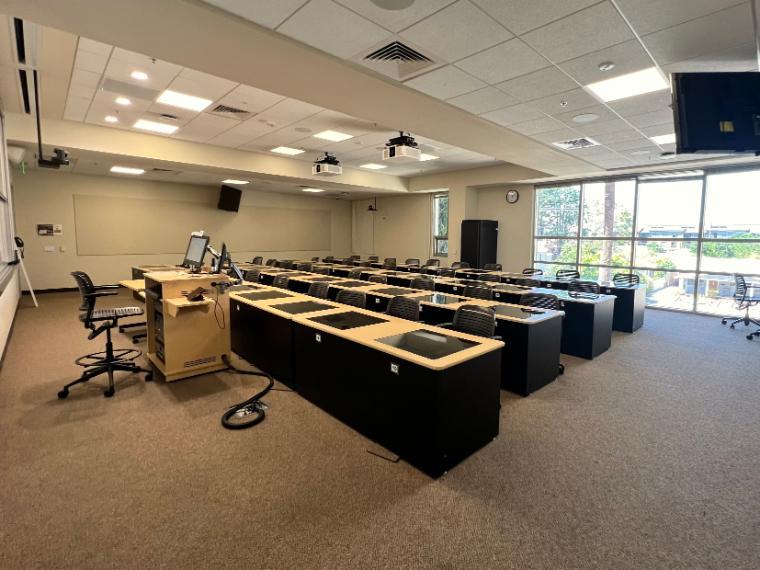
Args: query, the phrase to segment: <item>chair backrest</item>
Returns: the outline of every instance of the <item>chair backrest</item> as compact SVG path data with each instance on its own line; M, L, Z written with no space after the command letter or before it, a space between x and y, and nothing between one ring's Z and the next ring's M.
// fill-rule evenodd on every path
M261 256L255 256L252 260L251 264L259 264L259 265L263 263L263 257Z
M297 263L296 265L296 269L300 271L304 271L311 272L312 268L312 264L310 263Z
M328 299L329 284L325 282L312 282L309 287L307 295L323 299Z
M368 280L370 282L376 283L387 284L387 276L383 275L371 275Z
M478 336L489 337L494 337L496 325L495 312L491 308L472 305L463 305L456 310L453 320L453 330Z
M524 287L539 287L540 285L539 281L538 281L534 279L523 279L520 281L520 285Z
M417 277L412 280L411 285L412 288L417 289L435 291L434 282L432 279L424 277Z
M357 268L359 269L353 269L349 270L348 275L349 278L354 279L358 279L360 278L363 271L361 268Z
M340 303L361 308L366 308L366 297L363 292L355 291L348 289L339 290L336 300L339 304Z
M361 258L361 255L351 255L350 258L352 260L357 260Z
M454 262L450 265L452 269L457 269L470 268L470 264L467 262L461 261L457 261L459 262Z
M385 258L383 264L383 268L386 269L393 269L396 267L397 263L396 258Z
M328 267L317 267L312 269L312 272L317 274L324 275L329 275L330 271Z
M375 255L371 255L367 257L370 262L375 262L379 261L379 256Z
M489 300L493 299L493 292L491 288L485 287L467 285L464 290L464 296L474 298Z
M91 279L86 273L79 271L71 272L71 275L75 280L80 293L81 300L81 304L79 308L80 313L79 318L88 328L95 307L96 297L90 296L95 292L95 288Z
M431 258L426 261L425 266L428 267L436 267L440 266L440 260L436 258Z
M386 313L392 316L414 321L419 321L419 301L408 297L398 296L394 296L389 302Z
M502 264L498 263L494 263L492 264L485 264L484 267L485 270L496 271L501 271L502 269Z
M335 259L333 255L329 255L325 257L325 260L329 260L331 261Z
M616 286L623 287L629 287L640 284L640 277L638 274L628 273L618 273L613 276L613 282Z
M544 274L544 273L542 269L532 268L525 268L521 271L523 275L534 276L539 276Z
M439 271L439 275L445 277L451 277L455 276L455 269L453 268L444 268Z
M288 275L279 275L274 278L273 282L273 286L279 288L288 289L289 278L290 279Z
M415 266L419 267L420 265L420 259L416 258L407 258L405 261L405 265L411 266Z
M563 269L559 269L555 275L556 279L561 280L580 279L580 275L579 271L575 270Z
M269 258L266 262L266 266L272 266L275 264L276 260L277 259Z
M260 274L260 270L258 269L253 269L246 271L244 275L244 279L247 281L255 282L259 282Z
M499 275L491 274L481 274L478 278L478 280L482 281L491 282L497 282L497 283L501 281L501 279Z
M343 258L342 260L342 264L345 265L352 265L352 263L353 259L349 257L347 258Z
M734 274L735 284L734 299L736 303L738 308L745 308L745 302L747 295L748 289L745 277L740 274Z
M571 280L568 285L568 292L574 293L599 294L600 290L599 284L593 281L577 280Z
M521 296L519 300L519 304L522 305L552 310L559 310L559 299L554 295L539 293L526 293Z
M319 257L317 256L315 256L311 258L312 263L313 262L317 262L319 261Z

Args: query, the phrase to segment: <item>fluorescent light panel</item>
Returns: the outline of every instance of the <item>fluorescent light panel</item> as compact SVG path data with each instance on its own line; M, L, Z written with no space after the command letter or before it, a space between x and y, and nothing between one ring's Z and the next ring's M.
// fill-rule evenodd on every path
M171 134L177 131L179 127L176 125L171 125L143 119L139 119L133 126L134 128L164 134Z
M360 165L360 168L363 168L371 170L378 170L383 169L388 167L385 165L378 164L374 163L367 163L369 164Z
M604 102L609 102L656 91L667 89L669 84L656 67L653 67L631 73L622 75L587 85L586 87Z
M207 108L213 101L211 100L191 95L181 93L166 89L157 100L157 102L170 106L200 112Z
M224 184L229 184L244 185L249 183L249 181L232 179L226 179L221 182Z
M144 81L148 79L148 75L144 72L137 70L133 71L130 75L133 79L137 80Z
M127 106L131 105L131 100L126 97L120 96L115 99L116 103L123 106Z
M320 193L325 191L323 189L313 188L302 188L302 191L306 192L315 193Z
M135 175L139 175L144 174L145 170L140 168L127 167L121 166L111 166L110 172L114 173Z
M351 135L332 130L326 130L319 133L312 135L313 137L334 142L341 142L355 137Z
M105 122L110 123L117 123L119 122L118 118L112 115L109 115L104 117Z
M676 135L673 133L669 134L651 137L649 138L658 145L671 144L676 143Z
M270 149L270 152L292 156L302 154L305 150L282 146Z

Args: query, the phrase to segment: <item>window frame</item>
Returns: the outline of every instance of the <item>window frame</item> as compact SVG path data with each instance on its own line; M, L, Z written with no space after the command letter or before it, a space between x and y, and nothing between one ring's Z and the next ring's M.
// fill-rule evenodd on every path
M438 192L431 196L431 246L432 257L448 257L449 225L450 218L448 209L449 203L449 197L448 192L442 193ZM437 209L436 202L442 198L446 199L447 208L446 215L446 235L439 235L437 232L438 228ZM441 243L446 243L446 252L441 252L439 248Z

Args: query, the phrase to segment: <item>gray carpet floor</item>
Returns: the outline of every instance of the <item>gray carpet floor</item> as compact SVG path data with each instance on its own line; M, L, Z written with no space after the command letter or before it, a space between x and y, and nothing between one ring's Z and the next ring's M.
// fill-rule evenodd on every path
M527 399L502 392L501 436L439 480L432 480L403 462L391 463L366 452L373 444L296 395L282 390L269 394L267 421L251 430L232 432L220 428L220 414L230 405L247 397L261 382L225 372L168 384L124 376L112 400L102 398L103 380L73 389L68 401L56 400L59 388L80 372L71 361L102 343L89 341L76 318L77 294L43 294L39 310L23 299L0 377L0 568L687 568L758 568L760 564L760 341L747 342L744 330L728 331L717 319L648 310L645 327L633 335L615 333L612 349L592 362L563 356L567 374ZM127 338L117 333L117 345L132 347ZM113 304L135 304L123 293Z

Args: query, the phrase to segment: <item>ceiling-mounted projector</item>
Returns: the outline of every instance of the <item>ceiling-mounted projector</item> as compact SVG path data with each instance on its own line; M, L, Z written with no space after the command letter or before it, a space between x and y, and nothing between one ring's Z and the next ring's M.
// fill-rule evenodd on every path
M421 152L415 140L410 134L400 131L398 137L390 139L383 150L383 160L397 163L416 162L420 160Z
M342 174L342 167L338 159L333 155L325 151L325 155L314 162L312 168L312 174L322 176L334 176Z

